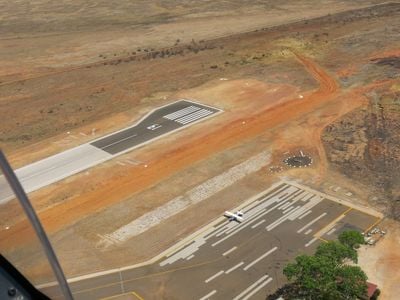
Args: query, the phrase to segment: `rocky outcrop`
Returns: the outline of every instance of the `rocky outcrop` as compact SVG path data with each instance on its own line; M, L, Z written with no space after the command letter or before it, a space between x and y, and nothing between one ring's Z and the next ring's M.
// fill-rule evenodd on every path
M375 93L368 95L370 101L367 107L354 110L335 122L326 127L322 135L322 139L326 150L328 160L333 168L350 178L370 186L374 191L379 193L382 197L370 199L375 205L383 205L388 215L400 220L400 92L387 92L379 95Z

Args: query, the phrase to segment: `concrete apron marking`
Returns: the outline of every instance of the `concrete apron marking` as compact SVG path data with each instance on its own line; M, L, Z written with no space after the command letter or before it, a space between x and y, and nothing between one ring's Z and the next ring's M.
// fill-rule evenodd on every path
M200 236L205 236L210 235L210 233L226 225L226 218L221 216L202 228L188 236L182 240L151 259L141 263L120 268L90 274L69 279L68 282L77 282L86 279L93 278L122 271L135 269L136 268L152 264L159 261L163 258L168 257L190 244L193 241ZM275 189L285 190L288 186L292 186L292 182L282 181L278 181L265 190L257 194L250 198L242 204L235 208L231 208L234 210L245 210L258 205L261 198L265 198L266 194L273 194ZM328 198L326 195L306 187L306 190L310 192L323 197L324 198ZM57 283L52 282L40 285L39 288L44 288L53 286ZM225 272L232 272L243 265L245 263L240 263L238 264ZM303 214L299 214L300 218ZM301 185L295 184L299 186Z
M161 260L163 258L171 256L174 253L185 247L198 237L202 235L206 235L217 226L221 224L226 221L226 217L220 216L203 227L197 231L194 232L164 251L150 259L141 263L136 264L118 268L97 272L68 279L68 282L71 283L82 281L82 280L94 278L119 272L124 271L130 270L144 266L150 265L156 262ZM278 181L270 186L268 189L264 190L250 198L236 208L233 208L233 210L243 210L247 207L251 207L257 204L259 199L269 191L274 189L282 185L284 183L282 181ZM57 285L56 281L43 284L35 286L39 289L55 286Z

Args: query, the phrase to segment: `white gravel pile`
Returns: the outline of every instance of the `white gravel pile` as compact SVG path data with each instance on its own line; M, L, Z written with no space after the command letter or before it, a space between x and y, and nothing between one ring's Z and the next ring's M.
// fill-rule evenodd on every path
M264 151L237 165L231 168L225 172L210 179L190 190L183 195L175 198L163 205L145 214L131 222L121 227L112 233L104 235L98 246L102 247L115 243L120 243L125 241L144 232L164 220L182 211L190 205L200 202L212 196L242 179L246 176L259 170L270 162L270 154Z

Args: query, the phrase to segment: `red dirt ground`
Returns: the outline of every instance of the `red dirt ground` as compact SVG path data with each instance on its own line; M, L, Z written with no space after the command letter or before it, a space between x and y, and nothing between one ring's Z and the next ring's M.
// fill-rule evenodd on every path
M153 159L152 163L146 168L133 168L129 171L131 175L117 181L110 181L100 188L40 212L40 217L46 230L51 233L75 222L86 215L103 209L135 193L143 190L161 181L182 169L189 164L199 161L210 155L257 135L268 129L282 124L305 114L325 104L336 97L339 91L336 81L312 60L299 54L294 54L299 61L321 86L310 94L305 94L301 101L297 98L288 99L278 106L268 107L259 111L250 117L243 119L238 119L215 129L202 136L197 135L188 140L178 148L165 152ZM0 244L17 246L30 240L26 222L17 223L6 233L0 232ZM263 97L265 93L253 93L245 96L258 97ZM245 131L242 122L246 122ZM193 143L198 146L193 148Z

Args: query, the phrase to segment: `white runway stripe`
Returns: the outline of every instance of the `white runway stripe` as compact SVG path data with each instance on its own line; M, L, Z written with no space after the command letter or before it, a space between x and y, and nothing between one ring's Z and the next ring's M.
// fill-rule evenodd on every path
M190 119L186 120L180 123L183 125L194 122L195 121L203 118L213 113L211 112L204 114L200 116L194 117Z
M317 240L317 238L315 238L311 239L307 244L306 242L305 247L308 247L309 246Z
M224 273L225 272L221 270L221 271L218 272L212 276L205 280L205 283L207 283L211 281Z
M261 284L247 295L241 300L247 300L255 294L270 282L274 279L270 278L266 280L266 281Z
M225 256L234 251L237 249L237 246L234 246L234 247L223 253L222 255Z
M196 111L190 114L184 116L180 118L175 120L176 122L180 123L184 123L190 121L188 120L198 119L198 118L209 114L213 112L205 109L201 109L203 110Z
M312 212L311 210L308 211L303 214L304 215L299 216L299 220L303 219L303 218Z
M218 291L214 290L212 291L208 294L201 298L199 299L202 300L206 300L210 298L212 296Z
M270 231L278 226L287 220L290 219L291 215L296 213L303 208L300 206L299 206L292 210L290 214L283 215L283 216L279 218L275 221L266 227L267 231Z
M282 203L278 203L278 204L267 210L264 209L259 211L258 213L254 214L256 216L252 216L251 219L247 219L243 222L239 226L235 227L233 231L226 231L227 235L221 239L212 244L211 246L214 247L219 244L228 239L240 231L244 229L255 222L259 219L263 217L270 212L276 209L276 207L280 205ZM268 201L273 201L274 203L277 199L271 199ZM265 204L269 204L266 201Z
M183 109L179 110L164 116L163 118L171 120L174 120L185 115L189 114L193 112L201 109L200 107L194 106L193 105L188 107L187 107Z
M324 213L322 214L307 224L297 231L297 233L300 233L306 229L311 226L326 215L328 214L326 213Z
M269 275L265 275L263 276L258 280L247 288L234 298L232 299L234 300L238 300L247 293L249 292L259 284L265 280Z
M257 227L266 221L265 219L262 220L250 227L253 229Z
M227 274L228 274L235 270L244 264L244 262L241 262L239 263L226 271L224 272Z
M205 109L203 109L198 111L197 111L174 120L175 121L181 124L185 124L189 123L206 116L212 113L213 112Z
M333 228L327 232L327 235L331 235L332 233L336 231L336 228Z
M253 261L245 267L242 269L246 271L247 270L254 265L278 249L278 247L275 247L273 248L267 252L260 256L260 257Z

